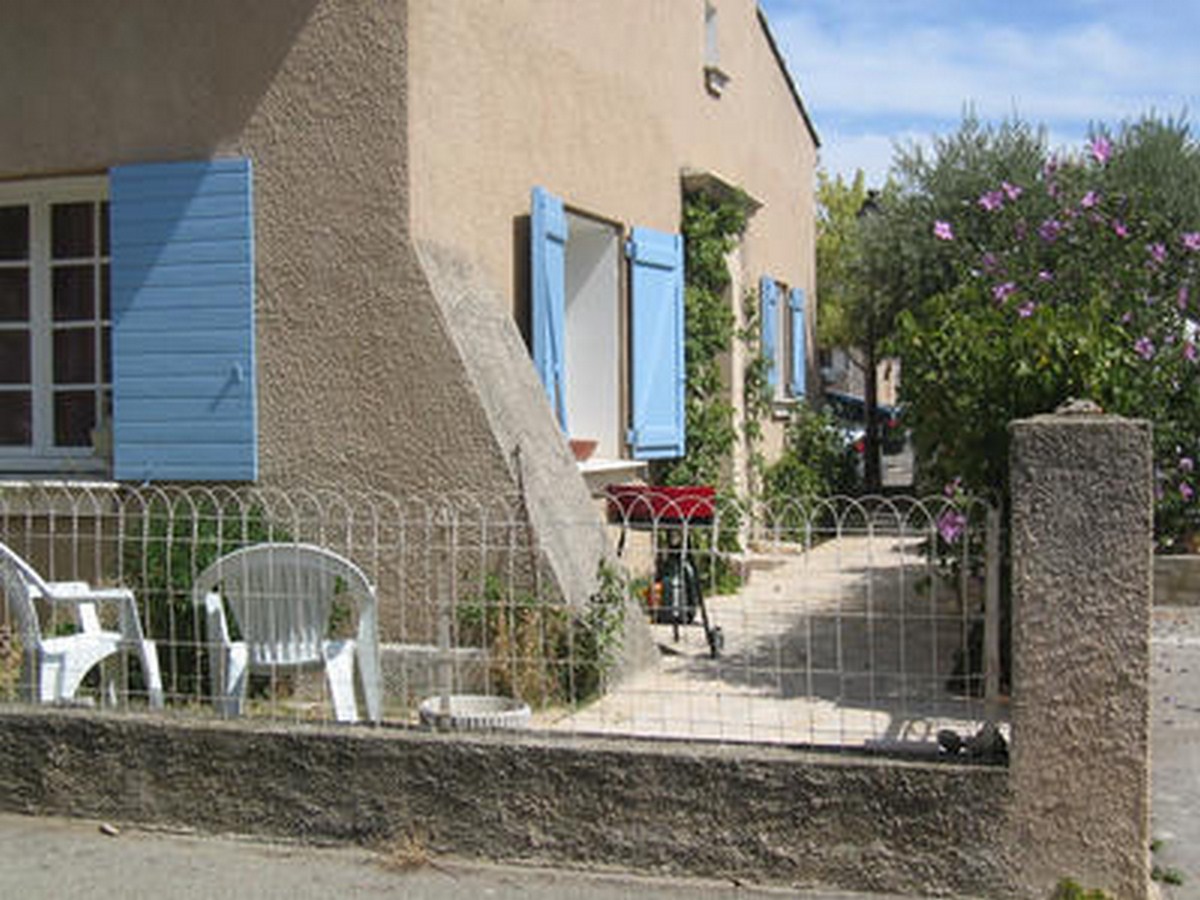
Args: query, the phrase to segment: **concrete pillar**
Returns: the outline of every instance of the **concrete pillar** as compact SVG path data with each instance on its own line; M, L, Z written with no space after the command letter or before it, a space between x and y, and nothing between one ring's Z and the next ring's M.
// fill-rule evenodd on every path
M1149 423L1102 415L1094 404L1076 401L1051 414L1013 423L1011 458L1013 590L1013 738L1010 768L1012 848L1031 896L1048 896L1055 882L1067 876L1122 898L1144 898L1149 892L1150 619L1152 595L1152 455Z

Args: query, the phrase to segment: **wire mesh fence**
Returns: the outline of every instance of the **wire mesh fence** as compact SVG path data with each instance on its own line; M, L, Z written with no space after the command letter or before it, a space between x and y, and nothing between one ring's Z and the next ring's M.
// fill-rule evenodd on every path
M709 493L624 489L599 500L594 520L555 523L563 531L606 528L610 554L594 561L595 582L587 596L565 596L518 498L447 495L420 500L364 492L44 485L0 487L0 539L15 560L0 583L0 699L158 709L176 715L355 721L440 727L520 727L552 732L885 749L935 745L939 730L969 734L1006 718L998 515L982 503L953 499L824 498L768 504L721 499Z

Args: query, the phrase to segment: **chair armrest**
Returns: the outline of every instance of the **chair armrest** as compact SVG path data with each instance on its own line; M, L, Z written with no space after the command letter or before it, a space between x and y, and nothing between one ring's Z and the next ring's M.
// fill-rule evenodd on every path
M94 604L116 604L119 616L119 629L125 640L141 642L144 638L134 593L128 588L96 588L85 582L72 581L68 582L47 582L43 598L51 603L76 605L85 631L95 630L98 626L94 609Z

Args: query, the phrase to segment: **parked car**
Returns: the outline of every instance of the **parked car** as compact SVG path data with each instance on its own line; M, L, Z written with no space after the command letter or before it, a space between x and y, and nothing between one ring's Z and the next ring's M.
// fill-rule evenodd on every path
M862 397L828 390L825 394L825 402L842 429L848 447L852 448L861 456L865 451L866 415L865 401ZM878 404L877 411L883 453L899 453L904 447L906 437L901 407L883 404Z

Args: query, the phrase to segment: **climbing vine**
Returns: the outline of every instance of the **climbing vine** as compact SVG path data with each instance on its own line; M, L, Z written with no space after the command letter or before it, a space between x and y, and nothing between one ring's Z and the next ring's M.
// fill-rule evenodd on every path
M656 465L653 475L656 483L667 485L721 484L737 437L733 407L725 392L721 366L722 357L727 354L737 333L735 316L726 295L731 279L726 260L745 230L750 201L744 194L734 193L719 197L704 191L693 191L684 195L682 229L685 245L685 295L686 413L687 456Z
M763 434L761 422L770 414L772 407L772 395L769 379L771 362L761 351L761 314L758 294L748 289L743 298L743 326L738 332L738 338L747 349L743 383L743 397L745 412L743 436L747 444L752 479L761 481L765 468L765 460L758 447Z

